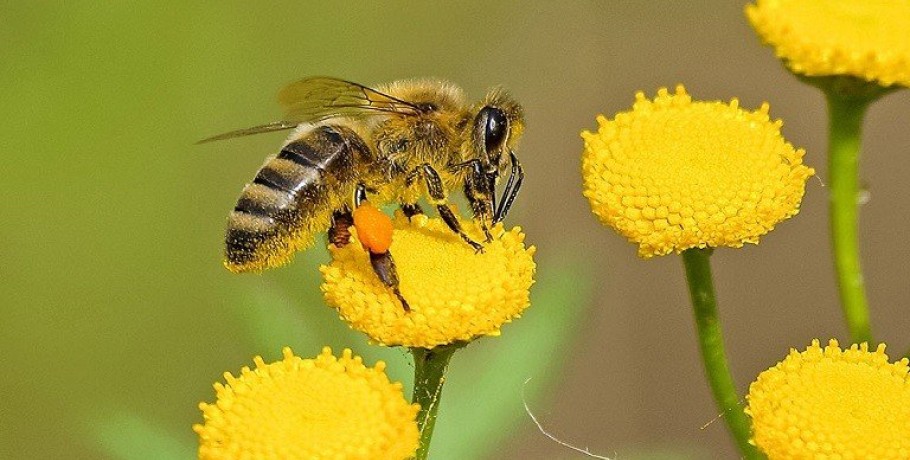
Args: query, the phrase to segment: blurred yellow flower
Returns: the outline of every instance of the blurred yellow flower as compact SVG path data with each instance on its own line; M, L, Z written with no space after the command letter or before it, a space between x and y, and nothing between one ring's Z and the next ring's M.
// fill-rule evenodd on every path
M361 358L346 350L337 359L327 347L314 359L301 359L285 347L281 361L265 365L261 357L254 358L256 369L243 368L237 378L225 372L226 385L219 383L214 384L217 400L214 404L200 403L205 423L193 427L200 437L199 459L206 459L346 459L377 459L400 460L412 457L418 445L418 428L415 420L419 407L405 402L400 383L390 383L384 371L386 363L379 361L373 369L364 365Z
M763 372L750 387L747 412L753 419L754 443L772 459L861 459L894 460L910 458L910 377L907 358L890 364L883 344L871 353L865 343L841 351L836 340L831 340L828 346L821 348L818 340L814 340L803 353L792 349L787 357L774 367Z
M532 284L535 265L532 258L536 248L524 246L524 235L518 227L506 231L500 223L492 229L493 241L484 244L484 252L477 253L438 219L430 219L424 215L413 216L411 221L399 214L394 221L395 228L390 251L394 258L399 276L401 293L410 305L410 312L405 312L400 303L372 270L368 254L356 242L356 228L352 228L352 243L340 248L330 247L333 260L328 266L320 267L324 277L323 290L327 303L338 310L341 317L353 328L367 334L371 340L382 345L430 348L459 341L468 341L480 336L498 336L501 326L519 316L529 304L529 289ZM482 235L473 221L463 221L466 231L482 241Z
M639 246L639 255L646 258L696 247L740 247L745 243L756 243L780 221L797 214L807 180L815 171L803 165L804 149L795 150L780 134L781 122L769 120L767 103L754 113L740 109L735 98L730 103L693 101L681 84L672 95L663 87L653 101L638 93L631 111L619 113L611 120L599 115L597 133L582 132L585 145L582 161L584 192L599 219Z
M910 86L910 34L907 29L910 22L910 3L905 0L871 0L855 1L833 0L758 0L755 4L746 6L746 14L761 39L775 49L776 54L795 73L810 76L848 75L888 86L895 84Z

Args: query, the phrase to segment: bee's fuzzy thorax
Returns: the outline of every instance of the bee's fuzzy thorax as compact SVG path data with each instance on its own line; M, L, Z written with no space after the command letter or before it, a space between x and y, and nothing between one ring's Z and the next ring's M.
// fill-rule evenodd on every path
M444 110L449 110L465 106L466 97L463 90L455 84L445 80L433 78L420 78L418 79L408 79L395 81L378 87L378 90L400 99L415 103L428 102L436 103Z

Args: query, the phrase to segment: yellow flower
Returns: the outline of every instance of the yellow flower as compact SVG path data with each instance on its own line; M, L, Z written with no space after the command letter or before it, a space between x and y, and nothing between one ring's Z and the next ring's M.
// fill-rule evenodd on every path
M841 351L836 340L831 340L823 350L816 339L812 345L800 353L793 349L785 359L774 367L763 372L750 387L747 412L753 419L754 443L769 456L769 460L788 459L862 459L893 460L910 458L910 377L907 358L890 364L883 344L871 353L865 343Z
M910 34L906 31L910 20L910 3L904 0L869 0L855 1L833 0L758 0L756 4L746 6L746 14L761 39L772 46L777 54L794 73L810 76L848 75L888 86L895 84L910 86Z
M745 243L755 243L779 222L797 213L807 180L815 171L801 164L804 150L795 150L780 134L781 122L769 120L767 103L754 113L740 109L735 98L730 103L693 101L681 84L672 95L663 87L652 102L640 91L631 111L619 113L612 120L598 116L598 133L582 132L585 143L582 166L584 193L599 219L639 246L639 255L646 258L696 247L740 247Z
M414 216L411 221L399 214L394 221L395 228L390 251L396 264L400 282L400 291L410 305L410 311L406 313L392 291L382 284L372 269L368 255L356 241L356 228L352 227L352 242L342 248L330 248L333 260L330 265L321 267L324 278L322 289L328 304L337 309L341 317L353 328L367 334L373 342L385 345L429 348L486 335L499 335L501 326L519 316L529 304L529 292L535 267L532 257L535 247L524 248L524 235L518 227L505 231L500 223L491 230L494 240L485 244L483 253L477 253L438 219L430 219L424 215ZM482 235L473 221L462 221L466 231L483 242Z
M327 347L314 359L300 359L285 347L281 361L265 365L261 357L254 358L256 369L243 368L237 378L225 372L226 385L215 383L217 401L213 404L201 403L205 424L193 426L200 438L199 459L206 459L365 459L401 460L413 456L418 444L418 430L415 420L419 407L405 402L400 383L390 383L384 371L386 363L379 361L374 368L367 367L347 349L337 359Z

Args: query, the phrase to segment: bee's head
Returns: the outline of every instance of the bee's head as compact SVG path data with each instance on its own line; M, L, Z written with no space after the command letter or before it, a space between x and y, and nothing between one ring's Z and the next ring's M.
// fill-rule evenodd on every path
M500 172L506 168L509 152L515 147L524 127L523 112L521 106L500 89L493 89L479 105L473 122L472 143L476 152L480 154L481 160L487 165L488 173L493 174Z

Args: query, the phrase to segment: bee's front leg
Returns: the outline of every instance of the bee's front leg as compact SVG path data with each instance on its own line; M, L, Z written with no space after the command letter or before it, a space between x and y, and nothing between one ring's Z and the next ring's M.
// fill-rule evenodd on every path
M505 187L499 207L495 210L494 223L500 222L508 213L521 187L524 177L524 173L520 163L514 153L510 149L509 154L511 165L511 170L509 178Z
M483 251L483 246L472 239L463 230L457 217L451 208L447 201L441 178L436 170L429 164L425 163L417 168L409 175L409 179L414 176L422 174L426 183L427 191L431 204L435 205L440 216L449 228L456 233L478 253Z
M465 167L470 169L464 182L464 192L472 208L474 219L479 222L485 236L487 243L491 242L493 238L489 230L491 221L493 220L493 211L495 207L495 189L493 188L495 183L495 178L486 173L480 160L474 159L467 162L454 165L454 167Z

